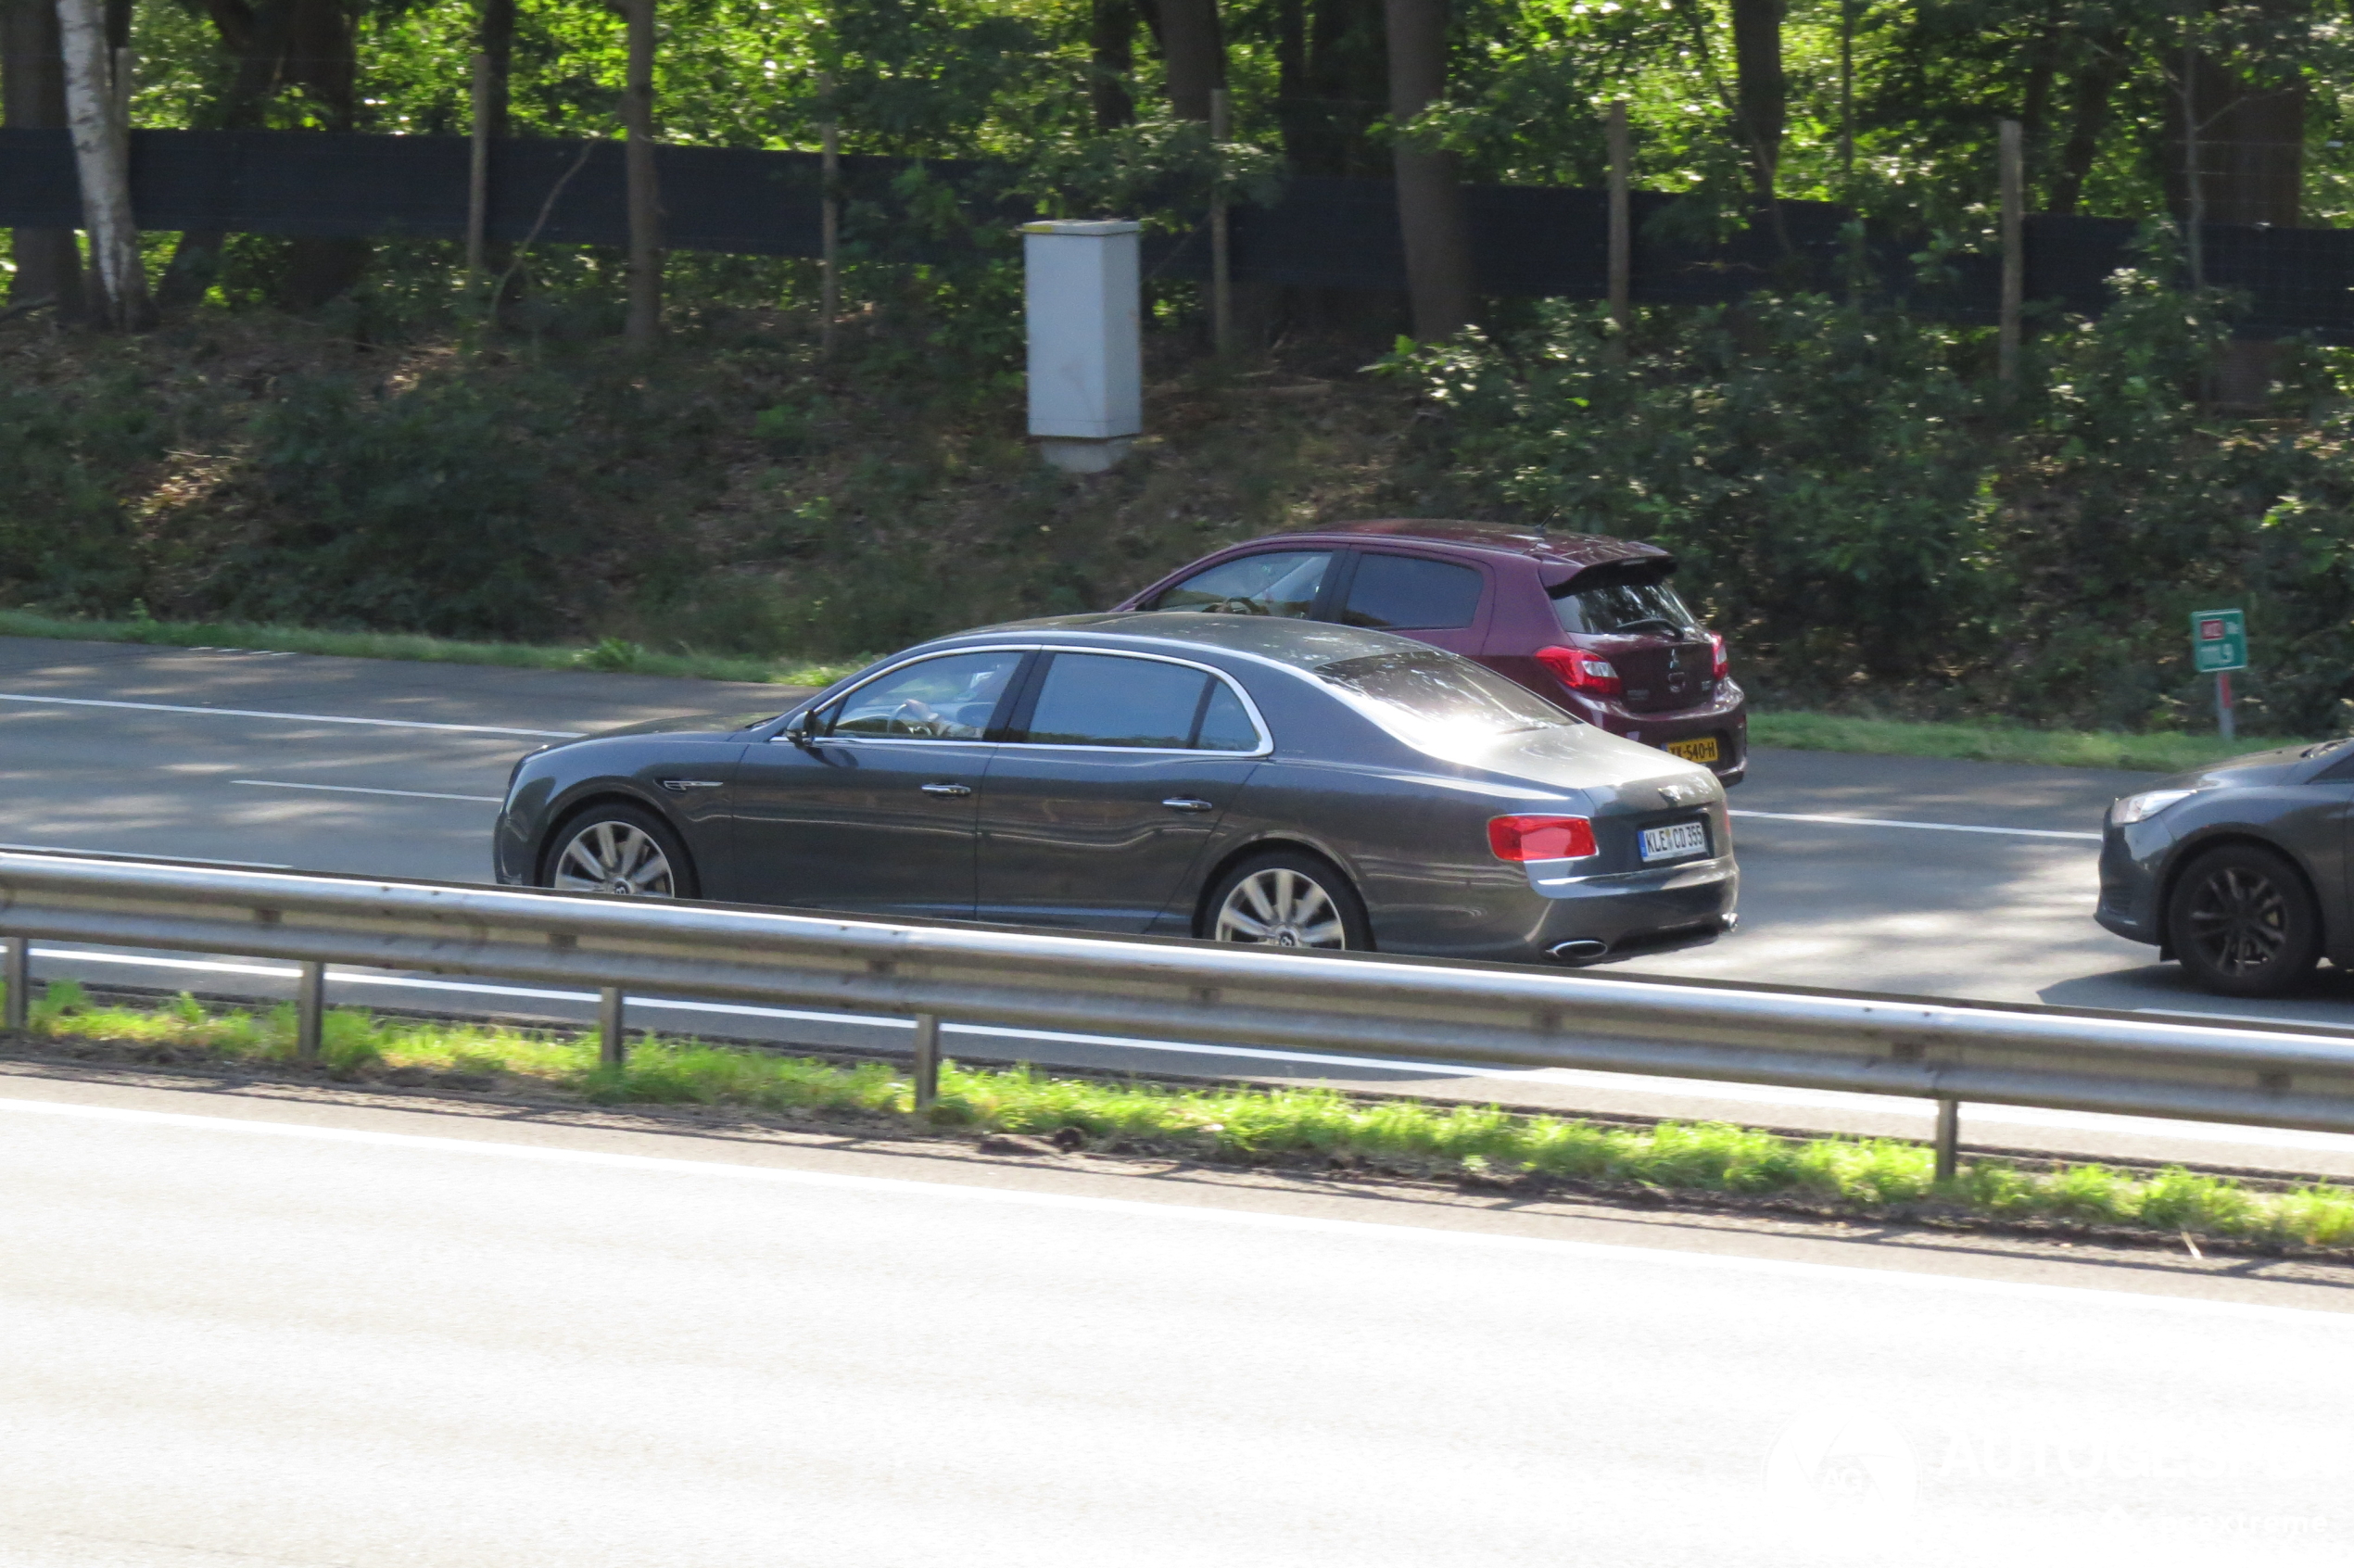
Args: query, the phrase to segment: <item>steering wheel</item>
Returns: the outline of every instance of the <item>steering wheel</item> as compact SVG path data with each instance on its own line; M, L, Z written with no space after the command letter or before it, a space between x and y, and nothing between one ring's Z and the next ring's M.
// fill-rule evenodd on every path
M1230 597L1204 606L1205 613L1255 615L1264 615L1268 613L1266 607L1259 601L1246 598Z
M900 734L919 738L938 738L937 715L930 713L926 706L916 700L908 699L886 721L885 734Z

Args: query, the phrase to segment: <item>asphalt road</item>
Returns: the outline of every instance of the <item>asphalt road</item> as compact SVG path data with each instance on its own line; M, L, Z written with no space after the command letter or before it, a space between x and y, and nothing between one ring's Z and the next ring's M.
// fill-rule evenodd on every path
M784 689L605 675L0 639L0 843L475 881L487 876L487 825L513 757L551 737L691 711L775 712L790 698ZM2332 1026L2354 1022L2354 984L2326 969L2307 994L2271 1003L2227 1002L2192 991L2151 950L2108 935L2091 922L2099 817L2108 800L2145 782L2146 775L1760 750L1733 801L1743 880L1741 933L1711 947L1628 965L1648 973L2004 1001L2286 1019ZM951 1032L952 1051L1155 1070L1406 1083L1424 1092L1607 1112L1726 1117L1774 1125L1922 1136L1930 1112L1915 1102L1567 1072L1390 1065L966 1031ZM1980 1144L2354 1175L2354 1139L1971 1107L1964 1136ZM647 1028L888 1046L901 1031L889 1022L644 1004L634 1014ZM346 976L337 995L386 1005L489 1006L571 1018L588 1017L585 999ZM191 968L107 962L44 956L40 971L213 990L284 991L287 975L264 966Z
M256 1563L429 1568L956 1564L1646 1565L2322 1564L2345 1562L2354 1499L2354 1313L2333 1287L1930 1254L1892 1265L1879 1248L1302 1194L1267 1195L1002 1166L6 1078L0 1101L0 1561L15 1568L221 1568Z

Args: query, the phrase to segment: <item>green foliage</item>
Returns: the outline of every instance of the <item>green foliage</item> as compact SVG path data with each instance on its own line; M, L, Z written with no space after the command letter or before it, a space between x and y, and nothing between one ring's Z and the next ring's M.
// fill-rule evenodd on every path
M2187 667L2186 613L2208 602L2246 603L2262 656L2242 686L2256 733L2334 733L2354 691L2354 419L2320 355L2282 349L2281 419L2222 415L2200 398L2230 320L2218 302L2187 297L2128 272L2119 305L2098 322L2053 322L2013 395L1988 377L1986 334L1930 324L1888 307L1799 296L1646 319L1621 360L1596 311L1554 305L1526 332L1393 356L1385 369L1415 384L1449 416L1443 440L1461 479L1496 508L1551 526L1656 539L1686 562L1679 580L1734 639L1749 675L1767 689L1806 705L1839 704L1868 692L1933 716L1985 715L2096 728L2176 728L2201 716L2207 686Z
M138 468L160 456L174 433L156 404L143 397L135 376L112 369L70 387L19 387L0 391L0 471L8 476L0 492L0 582L20 591L35 586L48 601L72 609L118 608L138 585L133 521L122 499Z
M549 630L555 600L549 589L578 545L563 513L544 504L547 458L563 446L557 414L568 398L562 395L495 399L465 379L433 377L405 391L370 393L349 380L321 377L296 384L257 423L258 462L280 515L275 526L233 556L222 608L260 619L300 618L437 633L530 634Z

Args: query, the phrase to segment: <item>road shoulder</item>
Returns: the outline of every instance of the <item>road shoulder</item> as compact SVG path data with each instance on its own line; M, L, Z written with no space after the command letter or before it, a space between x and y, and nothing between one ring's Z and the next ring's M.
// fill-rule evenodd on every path
M127 1069L21 1057L0 1061L0 1113L45 1106L539 1149L835 1175L868 1181L945 1185L1664 1252L1755 1263L1824 1267L2354 1314L2354 1269L2315 1260L2230 1256L1798 1216L1716 1211L1555 1193L1530 1195L1347 1172L1217 1167L1164 1159L1064 1153L1039 1140L887 1134L811 1121L797 1125L711 1107L620 1109L428 1090L299 1083L188 1068Z

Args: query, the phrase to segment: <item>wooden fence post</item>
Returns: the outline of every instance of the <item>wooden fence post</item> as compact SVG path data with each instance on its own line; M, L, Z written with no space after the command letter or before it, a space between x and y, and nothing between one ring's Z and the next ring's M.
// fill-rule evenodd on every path
M1626 103L1624 99L1611 102L1608 114L1609 173L1608 215L1608 301L1614 330L1610 351L1614 360L1624 360L1630 324L1631 252L1630 141Z
M1998 377L2006 386L2017 379L2021 337L2024 278L2023 221L2024 192L2022 127L2019 121L2007 120L1999 122L2002 267L1998 334Z
M840 303L839 251L840 231L840 207L837 186L839 172L839 130L833 101L834 82L829 74L820 74L818 83L823 104L823 117L820 122L821 154L821 265L820 353L830 357L834 348Z
M469 296L478 287L486 267L487 237L487 210L492 86L490 59L487 54L478 52L472 56L472 118L466 248L466 285Z
M1221 358L1233 350L1233 324L1228 203L1223 187L1224 146L1231 136L1230 96L1221 87L1209 93L1209 122L1214 183L1209 212L1212 283L1213 346Z

